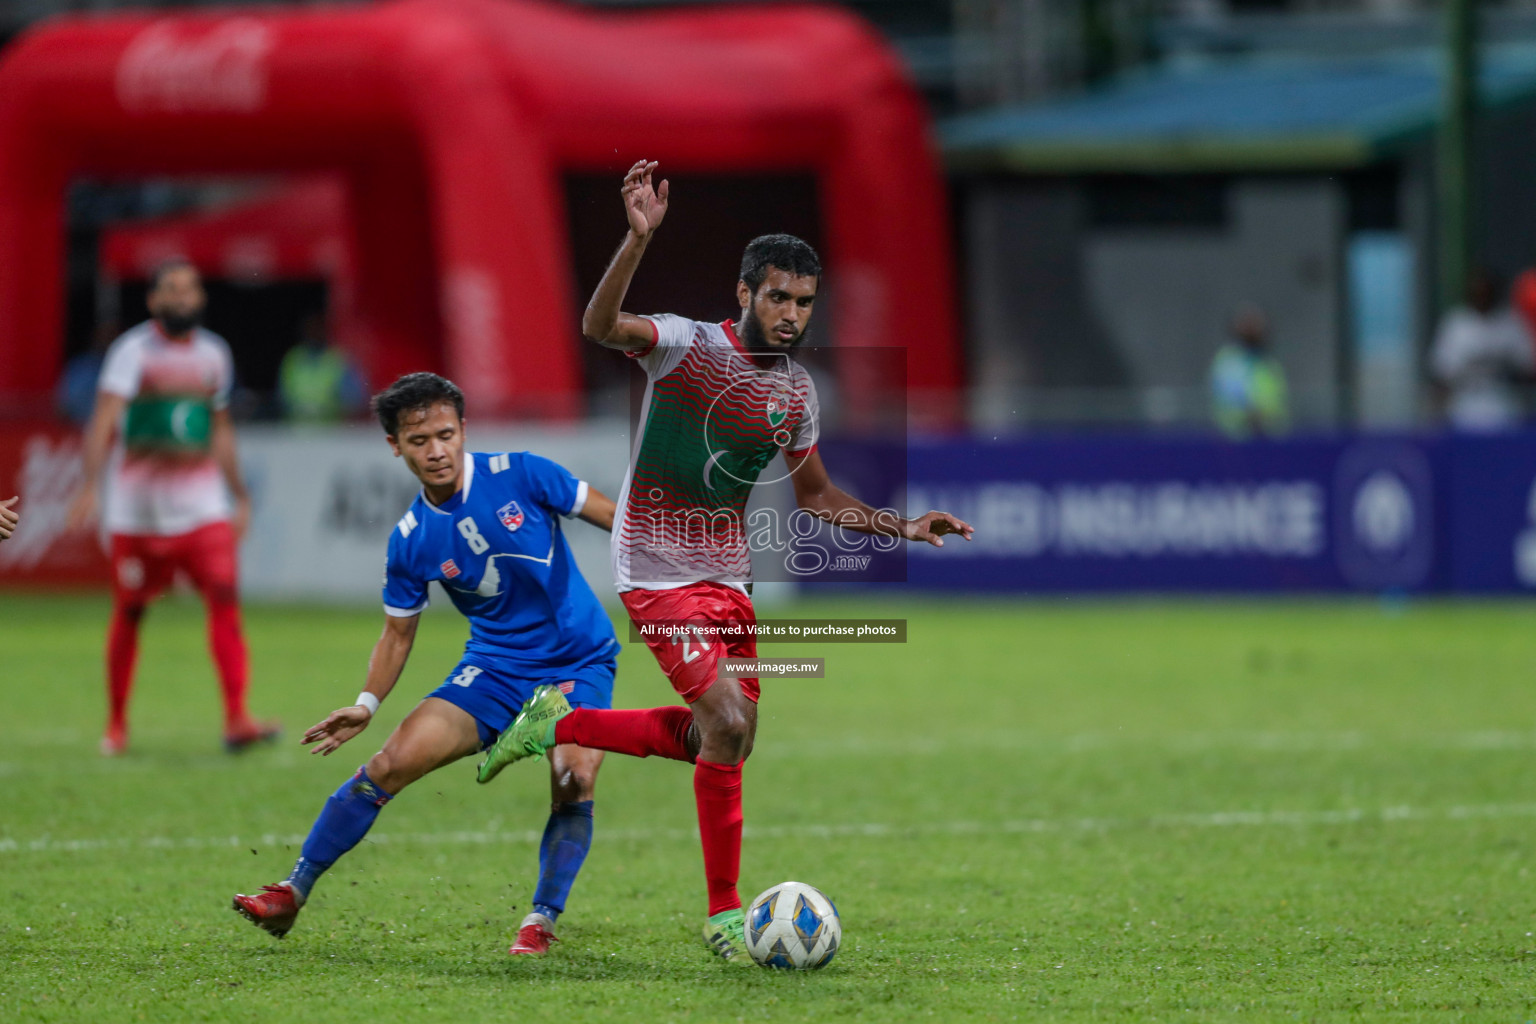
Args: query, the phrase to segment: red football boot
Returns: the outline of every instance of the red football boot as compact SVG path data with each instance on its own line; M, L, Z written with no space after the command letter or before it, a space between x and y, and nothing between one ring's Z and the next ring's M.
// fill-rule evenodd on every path
M516 940L509 950L510 955L542 955L548 951L552 942L558 941L557 937L548 926L551 922L542 914L530 914L518 932Z
M285 936L293 925L301 906L292 887L286 883L262 886L262 893L251 895L238 894L234 896L232 906L234 910L259 927L278 938Z
M225 751L232 754L240 752L259 742L271 743L282 735L281 724L274 720L263 722L248 719L225 731L223 738L223 744Z

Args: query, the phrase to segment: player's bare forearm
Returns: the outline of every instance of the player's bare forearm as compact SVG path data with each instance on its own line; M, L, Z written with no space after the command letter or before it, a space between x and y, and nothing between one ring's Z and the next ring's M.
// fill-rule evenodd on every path
M413 644L418 618L414 616L407 618L388 617L384 630L371 655L365 692L380 702L391 691L403 670ZM367 728L373 717L373 710L360 702L337 709L307 730L299 741L304 744L316 743L310 753L327 756Z
M582 329L585 337L608 347L629 351L644 349L654 341L653 327L646 320L621 312L624 297L649 240L664 218L668 200L668 183L664 180L653 186L653 175L657 162L641 159L629 168L620 189L630 230L604 273L583 315Z
M944 535L958 535L969 542L974 531L971 525L946 512L932 511L914 519L901 518L890 510L877 510L841 490L830 480L818 451L814 447L803 456L785 455L790 471L798 507L840 527L864 533L892 536L942 547Z
M370 657L365 690L381 701L387 697L403 672L413 646L420 616L401 617L387 616L384 629Z
M212 428L210 440L211 453L219 467L231 495L238 501L246 501L247 493L240 471L236 449L234 427L229 413L227 409L215 411L212 415Z
M120 419L127 402L120 396L98 391L92 415L85 429L82 456L82 479L80 488L72 502L66 518L66 530L73 531L84 528L96 515L96 496L101 474Z
M903 526L906 522L890 510L877 510L831 483L821 490L801 496L799 507L834 525L865 534L904 537Z
M651 324L642 318L625 313L621 309L624 298L649 240L649 236L639 236L631 230L609 264L584 312L582 326L583 336L606 347L622 350L637 350L648 346L653 339Z
M616 509L615 501L589 485L586 501L578 513L578 518L611 533Z
M97 397L91 418L86 429L82 455L83 467L83 478L87 486L95 485L105 464L106 457L116 433L117 425L126 406L126 400L117 395L100 392Z
M839 488L829 477L818 451L813 448L801 457L785 453L798 507L838 526L858 532L891 536L906 536L901 531L902 520L889 510L877 510Z

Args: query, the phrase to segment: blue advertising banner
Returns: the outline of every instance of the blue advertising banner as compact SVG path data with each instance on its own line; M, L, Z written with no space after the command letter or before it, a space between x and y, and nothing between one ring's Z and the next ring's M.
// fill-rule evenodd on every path
M1499 438L1382 436L1303 438L1238 444L1207 438L1036 438L1006 441L952 440L914 443L907 448L905 487L891 467L890 446L825 446L835 480L839 462L853 471L861 498L915 515L930 509L950 510L977 527L973 542L905 546L907 584L930 588L1022 592L1115 591L1393 591L1536 592L1536 433Z
M1476 593L1519 592L1536 593L1536 435L1520 435L1455 440L1449 465L1448 493L1450 589Z

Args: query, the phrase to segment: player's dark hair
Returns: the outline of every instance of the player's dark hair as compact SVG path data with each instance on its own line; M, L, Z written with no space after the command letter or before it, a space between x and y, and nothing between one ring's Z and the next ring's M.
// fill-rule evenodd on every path
M798 237L786 234L773 234L755 237L746 247L741 264L740 279L747 284L750 291L755 295L771 267L776 267L795 276L812 276L819 279L822 273L821 263L814 248Z
M160 286L164 277L172 271L185 268L198 272L197 266L186 256L174 255L159 261L152 269L149 276L148 291L153 292Z
M387 388L372 397L371 407L387 435L396 436L402 415L409 412L428 409L440 403L452 403L462 421L465 409L464 395L460 388L445 378L431 372L417 372L402 376Z

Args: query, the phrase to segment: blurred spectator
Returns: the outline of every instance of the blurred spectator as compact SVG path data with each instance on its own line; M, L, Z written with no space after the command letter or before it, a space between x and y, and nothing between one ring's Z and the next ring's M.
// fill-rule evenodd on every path
M1285 433L1289 425L1286 380L1281 366L1268 352L1268 323L1264 311L1254 303L1244 303L1234 314L1230 327L1230 338L1218 351L1211 366L1210 381L1213 415L1218 428L1230 438L1240 440L1260 436L1273 436Z
M284 356L279 373L279 393L286 418L293 422L325 423L338 421L363 411L367 401L366 387L343 352L327 342L323 316L313 314L303 319L301 340Z
M1488 432L1516 428L1524 416L1518 384L1536 371L1536 354L1529 331L1512 308L1500 304L1500 282L1490 271L1478 269L1468 280L1465 304L1446 311L1438 327L1431 355L1431 371L1440 389L1447 421L1456 430Z
M90 419L94 408L97 384L107 348L120 332L119 325L109 322L98 325L90 348L68 360L56 388L56 404L59 413L72 424L83 427Z

